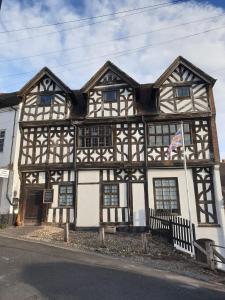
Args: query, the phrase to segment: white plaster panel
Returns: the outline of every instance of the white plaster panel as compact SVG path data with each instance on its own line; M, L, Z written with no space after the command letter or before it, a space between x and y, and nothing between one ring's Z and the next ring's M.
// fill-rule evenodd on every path
M59 223L59 209L56 209L55 222L58 223Z
M146 225L145 216L145 208L144 189L144 184L142 183L134 183L132 184L133 198L133 225L136 226L144 226Z
M53 209L49 208L51 209L48 209L48 215L47 222L51 223L53 220Z
M120 207L127 207L127 184L125 183L119 183L119 193Z
M39 184L44 184L45 182L45 172L39 172Z
M67 219L66 216L67 218L67 209L63 209L62 222L65 223L66 223Z
M99 225L99 184L90 184L92 185L85 184L79 185L78 183L77 202L77 226L80 227L98 227Z
M53 185L53 200L52 207L55 208L53 207L58 207L58 185L56 184L57 185Z
M115 222L115 208L110 208L110 222Z
M78 174L78 183L96 183L94 182L98 183L99 181L99 171L93 170L91 170L86 171L79 171Z
M73 223L74 221L74 209L70 209L70 223Z
M118 222L122 222L122 209L120 208L117 209L118 218Z
M104 209L103 207L103 222L107 222L108 221L107 218L107 209Z

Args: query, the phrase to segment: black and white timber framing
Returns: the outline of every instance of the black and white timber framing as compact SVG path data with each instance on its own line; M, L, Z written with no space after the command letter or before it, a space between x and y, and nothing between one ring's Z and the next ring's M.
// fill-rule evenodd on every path
M47 68L43 69L20 90L19 94L22 104L20 122L20 132L21 136L19 160L18 164L21 183L18 221L22 224L27 221L34 221L61 224L68 222L77 227L93 228L102 225L137 227L143 228L149 224L149 208L158 209L169 209L173 213L186 217L188 213L185 189L182 150L174 151L171 160L167 156L168 142L182 120L185 124L186 150L190 192L192 199L192 211L196 225L220 227L218 215L218 183L214 185L217 178L219 159L217 135L215 121L215 110L212 90L215 80L182 57L178 57L154 84L140 84L109 61L79 90L72 90ZM157 185L157 178L163 182L177 185L175 194L175 185L157 194L153 182ZM51 203L45 203L42 198L45 189L52 190L53 196ZM188 87L188 93L181 96L179 93L185 93ZM185 89L179 91L179 87ZM173 184L172 178L176 179Z

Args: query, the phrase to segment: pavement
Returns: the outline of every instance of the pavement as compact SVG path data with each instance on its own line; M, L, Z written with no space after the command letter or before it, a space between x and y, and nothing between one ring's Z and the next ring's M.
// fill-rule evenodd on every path
M52 299L93 299L114 299L118 300L123 299L135 299L170 300L174 299L191 300L220 300L225 299L225 285L217 283L210 283L175 274L171 272L163 271L154 269L137 264L132 264L120 258L114 258L99 254L68 250L35 242L26 241L0 236L0 300L12 300L17 299L21 300Z

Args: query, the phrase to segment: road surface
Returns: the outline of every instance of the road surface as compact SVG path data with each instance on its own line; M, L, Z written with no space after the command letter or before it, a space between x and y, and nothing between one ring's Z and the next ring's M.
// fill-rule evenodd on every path
M24 299L28 300L43 299L81 299L90 300L100 299L115 300L126 299L179 300L220 300L225 299L225 291L215 286L189 278L162 271L152 269L130 264L120 259L107 257L102 255L71 251L39 244L0 237L0 300L20 300Z

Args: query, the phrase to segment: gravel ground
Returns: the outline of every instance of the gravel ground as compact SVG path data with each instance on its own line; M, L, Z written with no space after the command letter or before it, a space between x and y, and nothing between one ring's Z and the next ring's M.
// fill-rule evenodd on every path
M17 227L11 227L0 231L5 234L19 236L23 238L48 242L49 244L62 245L70 248L74 248L82 250L94 251L100 253L112 256L121 257L127 261L132 262L140 263L153 268L175 272L186 276L207 281L215 281L225 283L225 273L217 272L218 271L213 272L209 270L190 258L190 256L176 250L164 240L154 236L148 236L148 250L146 254L143 254L141 239L141 235L137 233L127 233L105 234L105 246L103 247L99 240L98 232L82 231L70 231L70 242L65 244L63 229L58 227L48 226L34 227L36 226Z

